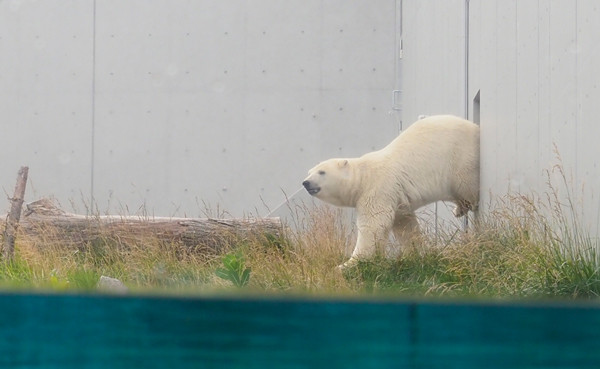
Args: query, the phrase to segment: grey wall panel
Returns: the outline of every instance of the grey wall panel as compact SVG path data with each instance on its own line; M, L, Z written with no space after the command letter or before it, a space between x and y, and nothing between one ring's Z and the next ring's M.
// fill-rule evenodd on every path
M311 0L305 2L299 7L297 3L272 0L265 1L256 0L247 2L247 12L244 31L246 39L246 44L244 48L245 75L241 78L246 80L246 89L274 93L276 90L279 94L298 89L313 90L319 86L320 80L320 59L322 40L322 18L320 1Z
M576 174L574 165L576 161L577 113L578 109L577 98L577 55L576 50L577 46L576 35L577 24L576 1L567 3L550 3L549 21L551 26L549 36L551 41L549 53L550 61L550 69L548 77L550 81L550 104L552 111L549 127L551 141L557 147L567 175L575 180ZM559 177L554 175L554 181L560 181Z
M323 55L322 86L324 90L339 90L343 89L362 90L380 90L383 85L393 89L394 81L395 0L355 1L350 5L345 1L322 1L323 27ZM391 100L391 91L386 99Z
M86 1L0 1L0 50L11 58L0 59L0 105L5 117L5 134L1 139L6 153L0 169L16 173L21 164L30 164L30 198L54 195L64 204L75 203L79 209L113 213L198 216L218 208L237 216L267 212L299 188L307 170L319 161L334 156L354 156L385 146L398 134L397 116L391 114L391 94L395 84L396 2L391 0L365 1L193 1L92 0ZM13 178L4 178L1 185L10 192Z
M0 168L14 173L21 164L29 164L34 197L54 195L63 203L75 202L84 212L92 203L99 212L201 216L205 206L223 209L234 215L261 213L281 202L284 191L289 194L298 189L307 169L329 156L353 156L384 146L397 135L397 119L389 114L394 83L395 1L383 0L374 2L317 0L297 2L265 1L89 1L13 1L0 3L0 47L3 55L12 56L0 59L0 101L6 124L3 146L10 157ZM5 178L1 185L10 192L12 178Z
M540 164L539 105L539 79L544 77L539 73L539 39L540 35L538 31L539 16L538 3L520 1L515 3L516 25L516 45L515 49L516 55L516 66L515 84L516 88L515 101L516 120L515 137L516 146L514 151L520 154L514 158L518 167L511 185L517 191L540 187L544 181Z
M481 90L482 154L482 194L491 193L502 197L509 189L523 193L557 193L559 199L567 205L571 199L576 214L583 215L582 225L597 231L599 216L598 188L599 184L598 157L600 153L593 141L600 131L594 119L597 115L600 95L597 87L600 75L597 70L600 60L597 46L600 42L598 27L600 16L597 2L581 0L569 2L541 1L537 2L483 1L471 1L470 64L470 92ZM552 189L548 186L546 174L549 170ZM555 169L556 165L561 165L565 176Z
M90 187L91 141L92 134L90 125L92 86L92 1L46 1L42 2L6 1L0 3L0 105L2 115L2 134L0 138L2 157L0 164L2 190L12 196L17 171L22 164L30 166L30 183L26 196L26 200L41 196L56 196L68 209L70 198L78 202L82 199L89 201Z
M600 125L598 121L600 114L600 74L599 70L600 62L600 4L595 1L578 1L577 6L577 62L578 76L577 80L578 122L576 151L577 163L576 171L578 176L577 185L574 190L583 193L581 201L585 224L595 230L600 230L600 150L597 142L600 135Z
M321 97L321 108L322 114L319 119L321 123L319 128L320 132L321 145L324 158L335 156L339 157L358 156L370 151L382 148L394 139L398 134L398 126L396 120L389 114L390 91L377 91L360 90L356 91L340 91L322 92Z
M517 81L517 57L515 43L517 37L516 30L516 0L509 0L501 7L497 7L496 30L498 34L496 41L496 54L500 59L498 64L495 94L493 100L496 104L496 110L495 145L494 152L497 156L496 161L497 179L496 188L505 192L511 189L518 189L523 180L523 174L517 171L515 167L517 157L512 154L516 152L517 119L516 115L517 101L516 91L514 87ZM482 121L482 130L484 125Z
M543 179L548 179L548 174L547 170L551 169L555 163L556 156L554 150L553 134L550 128L550 123L552 119L553 113L552 105L550 97L552 93L552 81L550 76L553 60L551 56L551 49L554 49L553 42L550 37L550 30L553 26L550 21L550 13L551 7L549 2L539 2L538 29L538 63L537 67L538 75L538 117L539 153L539 167L536 171L547 171L541 175ZM539 192L545 186L541 182L535 190Z
M458 0L449 1L421 0L404 0L402 9L403 39L403 76L404 80L403 95L403 118L405 126L411 123L421 114L431 115L436 114L453 114L464 116L465 70L465 47L464 1Z

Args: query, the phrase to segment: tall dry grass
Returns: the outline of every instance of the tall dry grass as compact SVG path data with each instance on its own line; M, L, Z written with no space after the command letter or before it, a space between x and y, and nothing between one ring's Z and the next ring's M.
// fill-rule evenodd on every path
M0 263L0 286L7 288L33 288L82 291L93 290L100 276L105 275L120 279L133 291L147 292L196 294L243 290L252 293L268 293L418 296L458 296L504 298L592 298L600 295L600 258L597 241L582 225L573 195L549 183L549 193L538 196L506 196L498 199L475 219L469 232L465 233L454 228L440 229L437 235L427 234L417 242L405 246L398 257L389 259L381 254L369 260L363 260L354 268L341 272L335 268L347 258L346 249L355 243L353 227L347 223L339 210L327 206L313 207L296 206L291 209L291 223L280 236L261 232L244 239L233 239L217 251L209 251L201 245L194 247L175 242L164 242L152 237L121 238L108 234L85 244L73 244L70 240L58 241L53 229L45 229L34 237L20 235L17 241L15 260L10 264ZM237 270L228 271L235 274L246 271L249 278L235 288L235 282L222 278L225 260L234 260Z

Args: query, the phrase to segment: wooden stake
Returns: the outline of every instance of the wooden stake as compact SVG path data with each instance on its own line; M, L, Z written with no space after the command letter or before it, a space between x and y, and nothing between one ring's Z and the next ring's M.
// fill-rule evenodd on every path
M20 219L28 174L28 167L26 166L19 169L18 176L13 197L11 200L11 208L7 218L4 234L4 244L3 257L5 262L9 262L13 260L16 234Z

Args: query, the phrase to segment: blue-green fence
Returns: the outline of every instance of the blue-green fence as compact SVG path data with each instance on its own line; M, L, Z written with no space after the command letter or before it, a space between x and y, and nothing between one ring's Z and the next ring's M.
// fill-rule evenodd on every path
M0 368L325 368L600 368L600 304L556 305L404 302L396 301L360 301L277 299L189 298L115 297L104 296L0 294Z

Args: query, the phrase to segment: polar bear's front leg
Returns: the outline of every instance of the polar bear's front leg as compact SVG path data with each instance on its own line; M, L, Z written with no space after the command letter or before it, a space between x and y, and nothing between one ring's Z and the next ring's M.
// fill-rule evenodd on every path
M389 233L392 227L394 213L392 209L386 210L381 210L377 213L368 215L359 213L357 217L357 226L358 230L357 241L351 257L347 262L338 267L342 269L356 265L358 260L372 257L375 253L377 246L383 244L387 241Z

